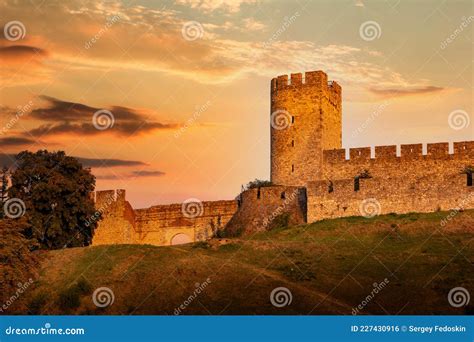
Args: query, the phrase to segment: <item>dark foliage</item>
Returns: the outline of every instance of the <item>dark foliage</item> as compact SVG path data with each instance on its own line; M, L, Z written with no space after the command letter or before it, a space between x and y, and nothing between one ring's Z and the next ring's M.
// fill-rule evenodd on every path
M95 214L94 203L90 196L95 187L95 178L88 169L84 169L80 163L73 157L66 156L64 152L49 152L44 149L35 153L25 151L16 156L17 167L11 176L11 186L8 192L9 198L18 198L24 202L26 210L24 215L29 225L24 232L27 238L37 241L40 249L54 249L85 246L90 244L96 223L86 224L88 218Z

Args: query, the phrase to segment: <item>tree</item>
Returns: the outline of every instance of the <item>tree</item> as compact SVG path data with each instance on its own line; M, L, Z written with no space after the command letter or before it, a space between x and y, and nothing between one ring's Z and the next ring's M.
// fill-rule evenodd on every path
M247 190L255 188L272 186L272 184L270 181L264 180L255 179L254 181L251 181L245 185L245 190Z
M68 156L63 152L49 152L44 149L34 153L26 151L19 153L16 157L18 166L11 176L11 186L8 193L10 198L14 198L22 201L24 205L24 215L29 225L23 233L26 237L37 241L41 249L57 249L67 247L76 247L88 245L91 243L94 230L96 226L96 222L89 223L88 218L92 217L95 212L94 203L90 196L95 187L95 178L88 169L84 169L77 159Z
M1 220L4 216L3 207L8 198L7 196L8 186L8 169L5 165L2 169L0 177L0 218Z

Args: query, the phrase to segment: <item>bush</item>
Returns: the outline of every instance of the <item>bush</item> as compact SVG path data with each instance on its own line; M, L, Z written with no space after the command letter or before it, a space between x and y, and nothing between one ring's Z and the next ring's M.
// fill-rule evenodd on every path
M44 306L48 301L50 294L49 296L47 292L39 292L34 296L28 304L28 308L31 313L35 315L41 314L41 311Z
M255 179L254 181L250 181L245 187L245 190L247 190L255 188L272 186L273 185L270 181L264 180Z

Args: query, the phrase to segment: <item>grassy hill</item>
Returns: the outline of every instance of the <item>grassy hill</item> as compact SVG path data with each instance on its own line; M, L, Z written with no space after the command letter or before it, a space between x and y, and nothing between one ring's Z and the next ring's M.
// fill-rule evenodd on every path
M355 217L317 222L309 225L277 229L243 238L220 240L175 247L157 247L145 245L121 245L78 248L41 253L42 266L39 279L12 307L10 311L50 314L172 314L183 304L182 314L349 314L373 292L374 287L387 279L387 284L360 310L360 314L458 314L471 313L474 297L474 211L466 211L459 214L444 227L439 224L449 213L443 212L427 214L387 215L369 219ZM453 308L446 297L451 289L460 286L468 289L472 298L470 307ZM99 309L92 301L92 293L98 287L109 287L114 293L114 304ZM270 294L276 287L287 287L292 293L292 303L279 309L270 303ZM191 297L199 285L206 282L207 286L195 298Z

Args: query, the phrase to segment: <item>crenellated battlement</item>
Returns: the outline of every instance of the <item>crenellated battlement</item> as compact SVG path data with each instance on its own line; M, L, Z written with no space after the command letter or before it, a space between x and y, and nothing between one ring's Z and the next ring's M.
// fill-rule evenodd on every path
M277 92L282 90L299 88L305 86L317 87L330 93L333 93L337 95L341 95L342 89L340 85L335 81L328 81L328 75L322 71L311 71L303 73L293 73L289 75L281 75L271 80L271 89L272 93Z
M325 150L323 152L323 160L327 163L341 163L353 161L371 161L381 159L385 160L390 159L396 160L429 159L436 159L457 158L474 157L474 141L453 142L453 153L449 154L449 143L427 143L426 154L423 153L423 144L404 144L400 145L400 156L397 155L397 145L381 146L374 146L374 159L371 154L372 147Z

